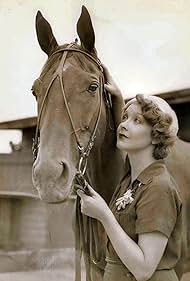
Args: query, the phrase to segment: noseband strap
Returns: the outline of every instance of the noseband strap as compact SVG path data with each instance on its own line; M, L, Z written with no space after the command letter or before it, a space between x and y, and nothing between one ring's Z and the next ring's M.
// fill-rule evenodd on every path
M74 133L80 158L78 163L77 172L84 175L86 170L88 157L91 150L93 146L96 135L97 128L100 120L102 104L103 79L103 69L100 61L81 49L77 49L73 48L74 44L75 43L71 43L68 47L60 49L54 52L51 56L52 56L58 53L63 53L62 57L57 69L54 74L47 88L39 111L36 130L35 137L33 144L33 155L34 161L37 157L38 149L39 145L40 129L39 130L42 113L45 105L45 103L51 87L56 78L58 78L60 82L61 91L63 96L63 98L68 116ZM72 116L67 100L64 88L63 79L63 67L65 63L69 51L78 52L83 54L95 63L101 72L99 80L100 87L99 94L100 92L99 99L99 108L97 117L93 132L89 139L87 146L85 147L81 145L80 141Z

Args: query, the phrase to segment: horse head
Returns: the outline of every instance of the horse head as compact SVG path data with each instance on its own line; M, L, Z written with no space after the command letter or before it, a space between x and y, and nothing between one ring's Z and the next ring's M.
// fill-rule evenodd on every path
M93 145L100 148L105 136L106 124L106 111L103 99L103 69L98 59L95 47L95 36L90 16L86 8L83 5L81 14L77 24L77 32L80 38L81 44L73 43L59 46L54 36L50 25L39 11L36 18L36 29L38 41L42 50L49 56L38 79L35 80L32 89L37 101L38 111L38 117L34 148L36 156L33 166L33 181L34 187L38 190L40 198L48 202L62 202L70 195L73 180L78 168L81 172L85 172L87 162L87 158Z

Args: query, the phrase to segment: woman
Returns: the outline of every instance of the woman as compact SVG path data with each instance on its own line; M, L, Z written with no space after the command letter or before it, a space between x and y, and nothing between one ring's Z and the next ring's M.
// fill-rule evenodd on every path
M77 193L81 198L81 210L83 214L98 219L103 225L107 234L108 238L106 259L107 263L104 276L104 281L126 281L131 280L144 281L148 280L155 281L177 281L178 277L175 273L174 268L180 257L181 249L182 218L181 201L174 181L167 170L163 159L167 156L176 139L178 128L177 118L174 112L171 108L163 99L153 96L145 98L140 94L126 104L122 113L123 100L120 92L106 68L105 73L108 82L105 86L112 96L116 125L119 125L117 131L117 146L127 158L130 164L130 172L126 173L121 182L116 189L109 206L105 202L102 197L89 186L90 196L86 195L82 190L78 189Z

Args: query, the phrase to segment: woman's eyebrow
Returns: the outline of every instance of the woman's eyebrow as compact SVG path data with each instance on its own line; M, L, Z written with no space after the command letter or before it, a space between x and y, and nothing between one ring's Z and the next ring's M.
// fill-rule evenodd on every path
M141 112L137 112L134 110L130 108L126 108L123 113L123 115L127 115L126 114L130 116L136 116L143 117L144 118L143 114Z

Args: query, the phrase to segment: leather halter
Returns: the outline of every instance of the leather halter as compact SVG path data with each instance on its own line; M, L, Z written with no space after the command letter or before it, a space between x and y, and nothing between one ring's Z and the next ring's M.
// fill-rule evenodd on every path
M79 153L79 161L77 169L77 173L84 175L86 170L88 157L91 150L94 144L95 136L96 138L96 133L100 118L102 105L102 101L103 79L103 68L100 61L81 49L72 48L76 43L71 43L68 47L62 48L58 50L51 54L51 57L56 54L62 52L63 54L57 69L54 74L48 86L43 99L41 107L39 111L35 136L33 143L33 147L32 148L34 161L36 160L38 152L40 135L40 130L39 130L42 113L45 105L46 99L49 93L51 87L55 79L58 77L60 82L61 90L66 108L67 113L74 133ZM97 65L101 72L100 80L99 101L99 107L97 119L95 124L94 129L89 139L87 146L85 147L80 144L79 136L78 136L71 113L67 100L64 88L63 79L63 67L67 57L69 51L75 52L82 53L91 60Z

